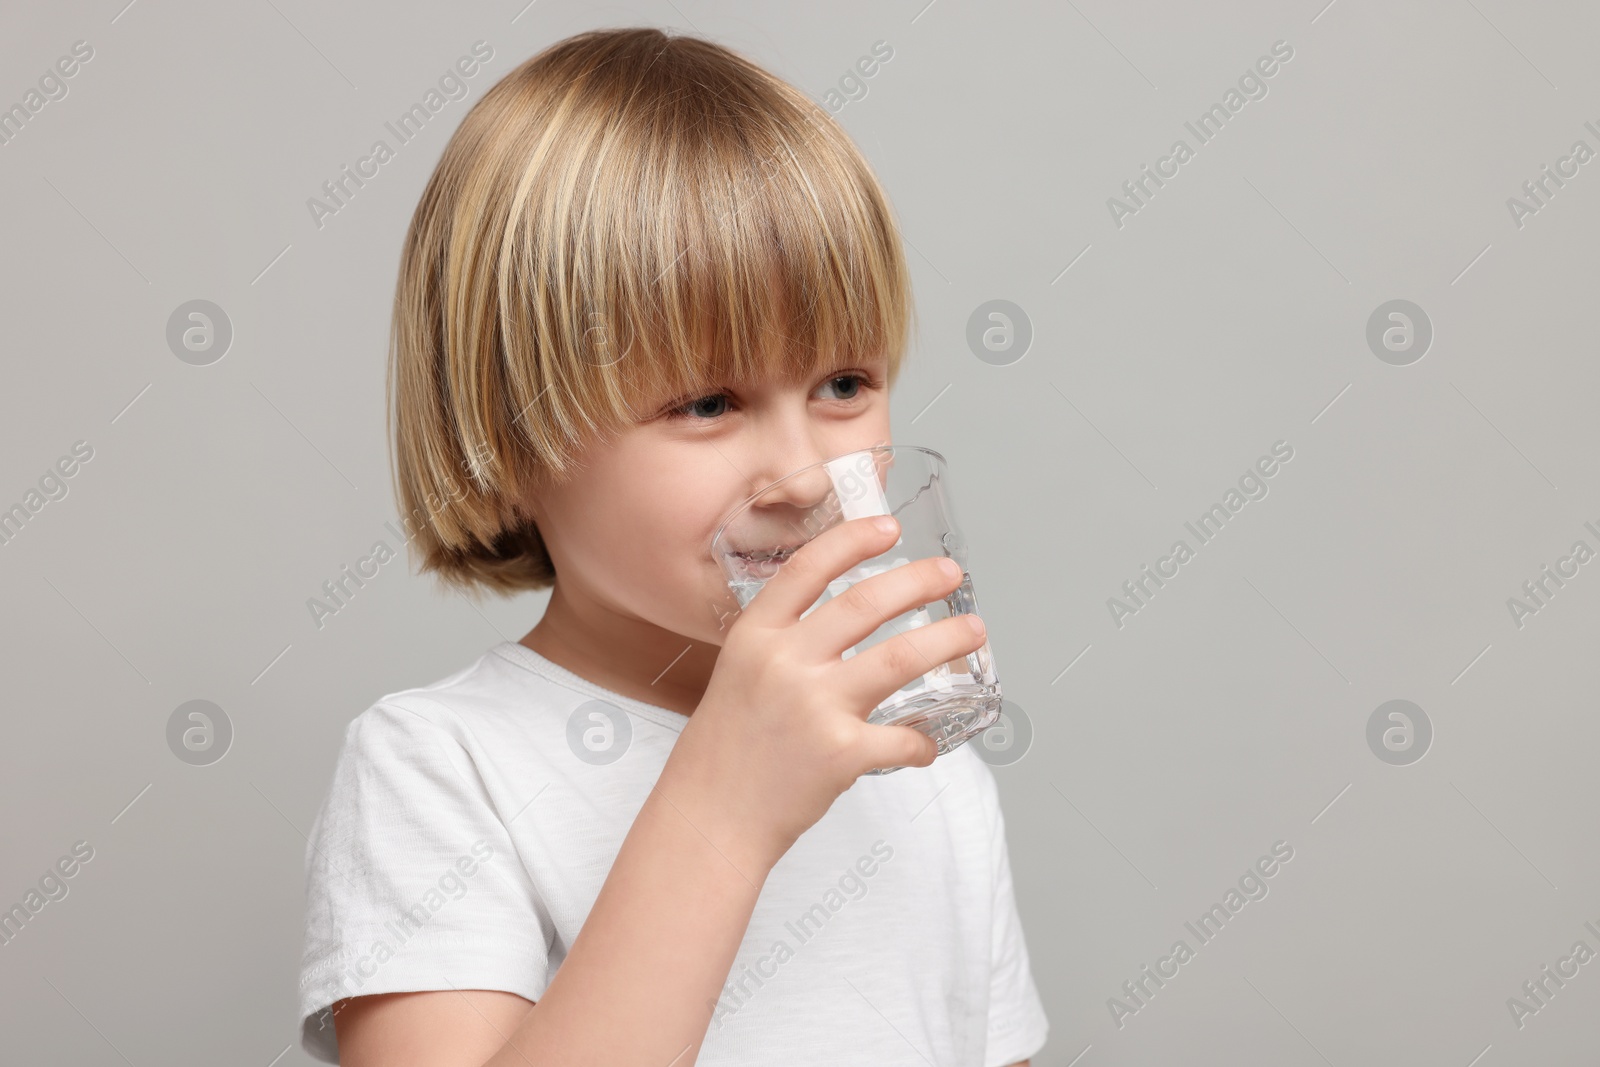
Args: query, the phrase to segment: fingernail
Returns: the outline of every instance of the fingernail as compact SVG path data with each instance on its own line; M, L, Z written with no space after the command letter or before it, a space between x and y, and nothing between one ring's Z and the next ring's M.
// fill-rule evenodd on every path
M978 616L969 614L965 616L969 628L976 634L983 634L986 630L985 624Z
M891 516L884 516L874 517L873 524L878 531L885 533L893 533L898 527L898 522Z
M942 572L948 577L959 577L963 574L960 565L955 561L948 557L941 557L937 564Z

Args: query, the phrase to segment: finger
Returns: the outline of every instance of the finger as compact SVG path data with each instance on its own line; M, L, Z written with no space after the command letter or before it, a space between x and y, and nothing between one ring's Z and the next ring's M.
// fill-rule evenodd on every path
M894 692L921 675L944 663L951 663L951 671L966 672L965 656L981 648L986 640L986 632L972 628L975 621L981 628L982 622L974 615L962 614L911 630L874 645L842 662L839 677L844 692L848 694L847 706L866 709L863 718Z
M900 767L926 767L933 763L938 754L937 746L933 739L910 727L874 724L864 724L863 742L860 748L862 759L861 775L870 770L883 770Z
M833 597L799 622L798 627L811 649L835 657L864 640L892 619L945 598L959 586L963 577L960 566L946 557L929 557L892 567L888 570L853 583L843 592Z
M791 625L820 598L828 584L851 567L888 549L899 536L899 524L891 518L893 529L887 531L876 525L877 516L849 520L824 530L798 549L763 586L744 611L770 625Z

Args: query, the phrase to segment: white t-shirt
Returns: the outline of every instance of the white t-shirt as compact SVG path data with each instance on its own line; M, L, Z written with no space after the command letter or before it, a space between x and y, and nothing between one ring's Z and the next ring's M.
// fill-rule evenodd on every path
M351 721L307 849L307 919L299 998L303 1048L321 1061L338 1062L331 1004L346 996L420 990L493 989L539 1000L587 916L625 836L688 718L596 686L515 641L494 645L470 665L432 684L387 695ZM992 772L968 744L921 768L859 778L771 869L696 1062L702 1066L927 1063L943 1067L1003 1067L1038 1053L1049 1031L1016 910L1002 816Z

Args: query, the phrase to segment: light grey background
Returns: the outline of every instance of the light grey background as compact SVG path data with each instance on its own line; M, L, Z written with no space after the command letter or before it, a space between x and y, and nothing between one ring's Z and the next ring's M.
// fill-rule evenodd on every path
M0 508L10 508L80 439L95 455L0 554L5 676L4 905L10 907L79 839L95 856L0 954L0 1032L17 1062L260 1065L308 1062L294 1043L304 844L346 723L383 693L435 680L538 620L543 595L474 606L391 563L319 631L305 604L325 580L393 534L381 381L397 252L409 214L449 132L493 80L542 47L587 27L646 23L702 33L746 52L819 100L880 39L895 55L839 113L893 197L914 273L922 333L895 395L895 438L946 453L1005 690L1035 731L1024 758L998 769L1020 907L1053 1033L1038 1065L1589 1063L1600 1049L1600 962L1590 962L1519 1028L1506 1002L1600 923L1595 704L1600 563L1590 562L1519 628L1506 602L1579 540L1600 550L1595 326L1600 160L1589 163L1519 228L1506 202L1579 140L1600 151L1595 7L1500 0L1188 4L859 3L379 4L107 2L8 6L0 17L0 105L11 105L78 39L95 55L1 152L5 385L0 392ZM320 230L305 203L480 38L495 49L485 72ZM1278 440L1295 449L1268 487L1120 628L1106 602L1166 550ZM1295 857L1136 1014L1115 1024L1107 1001L1157 959L1279 839ZM233 322L232 349L209 367L180 362L164 339L169 314L190 299L214 300ZM221 705L236 731L224 760L196 768L168 750L167 719L193 698ZM1421 361L1394 367L1367 347L1367 318L1393 298L1421 305L1435 334ZM1367 746L1367 719L1392 698L1419 704L1435 731L1423 760L1391 766ZM967 347L968 317L995 298L1023 308L1035 336L1023 359L995 366ZM1295 53L1209 145L1184 130L1280 39ZM1106 202L1181 137L1196 155L1120 228Z

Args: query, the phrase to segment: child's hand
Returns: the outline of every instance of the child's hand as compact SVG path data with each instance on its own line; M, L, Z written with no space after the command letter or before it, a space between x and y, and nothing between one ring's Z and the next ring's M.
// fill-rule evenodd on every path
M799 549L731 624L706 690L662 773L666 793L736 865L765 873L862 773L875 768L928 766L938 754L934 741L909 727L868 724L865 717L885 698L926 671L980 649L986 636L973 615L959 615L897 635L843 660L842 653L877 630L887 619L948 596L962 580L952 561L941 558L923 558L864 579L801 618L835 577L892 546L898 534L898 522L880 530L874 518L859 518L829 528Z

